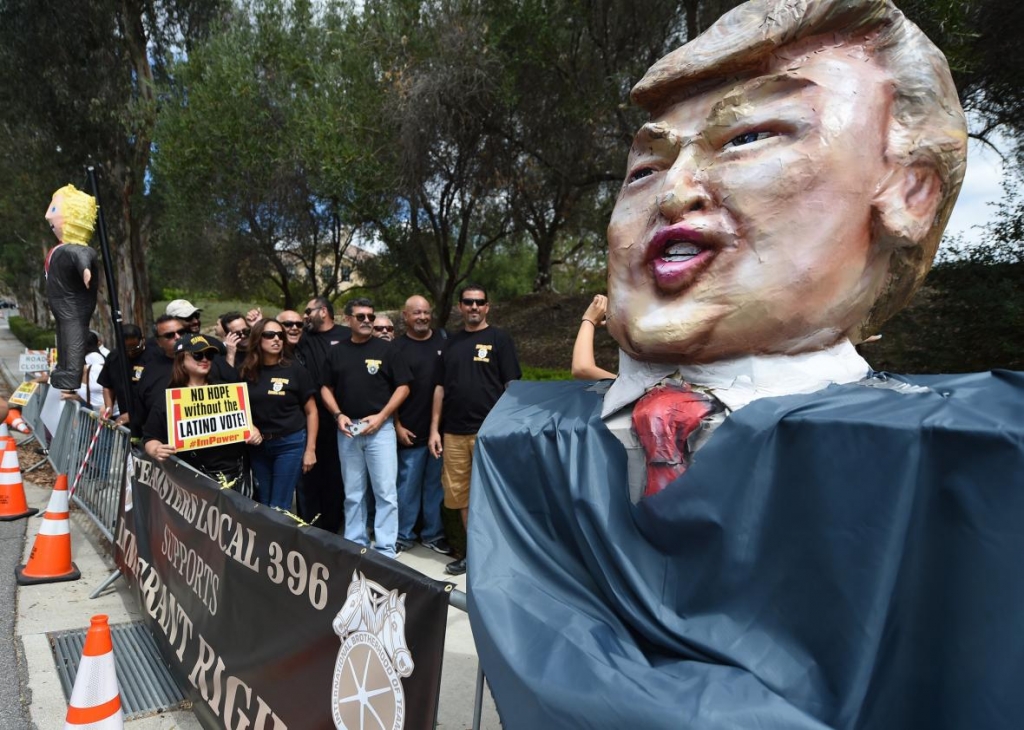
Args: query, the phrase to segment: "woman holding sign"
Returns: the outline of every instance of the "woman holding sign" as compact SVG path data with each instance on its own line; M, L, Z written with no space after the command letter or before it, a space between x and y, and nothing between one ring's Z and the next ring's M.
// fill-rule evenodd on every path
M296 487L301 474L310 470L316 462L315 448L318 429L318 414L314 395L317 389L311 377L302 365L287 358L283 355L286 340L283 326L276 319L263 319L252 326L249 349L240 369L241 378L248 382L252 417L260 436L251 450L253 470L257 482L259 502L290 511Z
M228 487L248 497L253 497L253 486L249 477L248 460L245 443L237 442L207 446L179 452L171 444L169 439L166 397L157 398L143 428L144 451L159 462L173 455L212 478L224 487ZM175 347L175 355L168 389L175 388L193 388L219 384L210 380L211 367L219 352L218 348L202 335L189 333L181 337ZM258 432L254 429L247 443L257 443L259 438Z

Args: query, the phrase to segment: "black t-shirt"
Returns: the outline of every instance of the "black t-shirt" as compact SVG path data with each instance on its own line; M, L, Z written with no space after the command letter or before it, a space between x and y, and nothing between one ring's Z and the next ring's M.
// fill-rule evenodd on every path
M326 368L330 351L339 344L351 339L351 329L341 325L334 325L331 329L323 332L316 332L304 331L295 352L297 360L306 367L314 382L318 387L326 381L327 377ZM326 413L318 393L317 402L322 412Z
M460 435L473 434L477 432L489 412L504 392L506 384L522 376L512 339L505 331L489 325L483 330L472 332L464 330L448 338L443 352L436 382L444 387L443 412L444 432Z
M350 340L338 344L331 349L323 383L333 388L335 398L341 411L353 421L379 412L385 407L396 389L411 382L412 375L401 354L391 343L372 336L367 342L358 344Z
M175 358L166 356L162 350L157 349L155 354L145 359L145 364L137 388L137 406L138 416L132 411L130 424L134 435L139 436L143 425L148 421L149 415L156 402L164 402L164 393L169 383ZM209 381L214 384L240 382L240 378L236 370L219 356L214 359L209 375Z
M246 445L241 442L188 451L179 451L174 455L199 470L207 473L220 472L234 473L238 471L245 454ZM168 443L166 398L161 390L161 397L157 399L149 413L143 429L143 444L151 440L156 440L161 443Z
M396 339L393 344L402 355L411 372L410 394L399 408L399 415L403 426L414 434L413 447L426 445L429 435L433 397L441 355L446 339L441 332L434 330L430 338L421 341L410 338L407 334Z
M116 375L117 371L123 367L120 362L122 355L120 350L114 349L107 358L106 364L97 377L97 381L100 386L114 391L118 408L121 413L130 413L138 384L145 367L146 350L137 353L135 357L128 358L128 366L131 391L127 393L121 392L120 379Z
M305 429L306 423L304 408L309 398L313 397L317 389L306 368L297 362L291 362L285 365L263 366L257 381L247 381L253 422L263 435L280 435L289 434Z

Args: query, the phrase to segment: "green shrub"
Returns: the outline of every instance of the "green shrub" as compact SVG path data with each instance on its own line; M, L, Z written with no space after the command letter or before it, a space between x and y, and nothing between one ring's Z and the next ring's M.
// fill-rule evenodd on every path
M572 380L571 370L566 369L559 369L523 366L523 380L532 381L547 381Z
M37 327L26 319L20 316L9 317L9 325L13 334L29 349L43 349L55 347L55 332Z

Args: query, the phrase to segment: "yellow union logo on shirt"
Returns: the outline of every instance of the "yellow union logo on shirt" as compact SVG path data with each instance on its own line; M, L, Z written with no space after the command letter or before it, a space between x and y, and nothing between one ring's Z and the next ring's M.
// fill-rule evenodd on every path
M382 360L367 359L365 361L368 373L372 375L376 374L379 370L382 364Z
M271 395L286 395L284 388L289 384L289 379L285 378L279 378L275 377L271 379L272 387L267 393Z
M474 362L490 362L489 356L493 346L489 344L478 344L476 347L476 355L474 358Z

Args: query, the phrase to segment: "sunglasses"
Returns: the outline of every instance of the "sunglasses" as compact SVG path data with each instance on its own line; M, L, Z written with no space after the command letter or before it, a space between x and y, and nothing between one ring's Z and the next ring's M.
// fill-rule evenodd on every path
M301 328L305 324L301 321L280 321L281 325L286 328Z
M205 360L212 362L217 354L217 350L204 350L197 352L191 352L191 357L197 362L201 362Z
M309 315L313 312L323 308L322 305L321 307L307 308L304 310L304 314L308 316Z
M393 325L389 326L385 326L381 325L381 326L376 325L372 328L377 332L393 332L395 328Z
M200 321L201 317L200 313L196 312L189 316L184 318L185 321Z
M462 305L469 307L475 305L479 307L486 306L488 302L486 298L481 299L471 298L462 298L461 301Z
M285 338L284 332L280 331L265 331L261 334L262 340L267 340L278 339L283 341Z
M160 339L172 340L183 336L189 332L188 330L183 329L169 332L159 335Z
M371 322L375 320L376 316L375 313L360 313L351 315L352 317L361 322L367 321Z
M227 333L230 334L238 334L241 338L245 338L249 336L251 332L251 328L244 328L244 329Z

